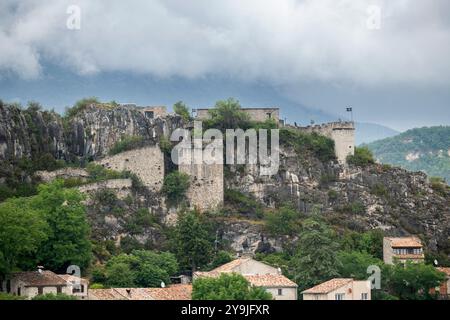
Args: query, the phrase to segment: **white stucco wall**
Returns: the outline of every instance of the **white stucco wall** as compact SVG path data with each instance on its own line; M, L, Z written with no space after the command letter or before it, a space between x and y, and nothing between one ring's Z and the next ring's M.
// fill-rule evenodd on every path
M276 300L297 300L297 288L274 287L273 287L269 288L265 288L268 292L272 294L273 298ZM278 292L280 288L282 291L282 295L278 295Z
M255 260L249 260L239 265L239 266L233 269L234 272L239 273L245 275L268 274L279 274L277 268L270 266Z

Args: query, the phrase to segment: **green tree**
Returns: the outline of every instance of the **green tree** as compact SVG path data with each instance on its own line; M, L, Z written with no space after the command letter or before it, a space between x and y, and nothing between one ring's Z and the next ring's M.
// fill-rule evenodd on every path
M313 217L306 219L303 223L295 253L290 262L293 275L294 281L299 284L299 291L303 290L338 276L338 271L339 263L336 252L338 248L338 244L334 233L316 213Z
M173 237L173 241L172 246L178 260L182 267L190 268L193 272L194 271L208 263L212 252L212 246L213 240L211 236L211 231L208 223L205 218L201 216L198 212L193 211L189 211L179 215L178 220Z
M340 251L337 256L339 261L338 270L339 276L345 278L353 278L359 280L364 280L368 278L367 268L372 265L376 265L380 267L384 264L382 261L365 252L351 251L352 252L344 251Z
M273 235L278 235L276 236L285 235L293 235L299 232L300 226L300 215L297 211L292 209L288 207L283 207L278 210L265 213L266 229Z
M273 296L262 288L251 286L249 282L241 275L235 273L231 274L222 273L218 278L199 278L195 280L193 284L192 299L195 300L271 300Z
M354 155L349 155L346 161L350 164L357 166L365 167L371 164L375 164L375 160L372 153L368 147L358 147L354 149L356 150L355 151Z
M81 202L85 199L80 192L74 189L65 189L63 180L57 180L49 184L43 184L38 187L38 195L30 199L32 208L43 212L48 225L48 238L41 245L38 250L37 255L38 260L47 268L59 271L65 271L66 266L74 264L84 268L88 266L90 262L92 254L91 249L91 243L89 239L90 233L90 229L87 219L85 205Z
M122 262L112 263L107 267L106 272L106 278L107 276L106 285L113 287L135 287L135 282L136 274L131 269L130 265L126 263Z
M389 292L393 295L398 297L402 300L418 300L431 299L432 297L429 292L431 288L438 287L445 279L445 274L439 271L432 266L421 263L408 263L405 265L401 264L397 264L393 266L386 266L383 270L383 274L386 279L384 286L387 286Z
M206 123L206 127L218 129L224 131L227 129L236 129L238 128L245 129L249 126L250 122L248 114L242 111L241 107L238 101L230 97L229 99L216 102L216 106L208 111L211 117Z
M177 171L174 171L165 176L162 189L162 192L167 195L169 201L173 202L177 202L183 199L188 188L190 183L188 174Z
M185 121L189 121L191 118L190 114L189 109L182 101L179 101L175 103L173 107L174 112L182 117Z
M213 259L209 265L208 264L208 269L212 270L213 269L220 266L232 261L233 259L232 255L229 252L221 250L215 254Z
M139 250L135 250L130 254L121 254L111 258L107 263L105 269L106 284L110 286L123 287L159 287L161 282L170 283L170 276L176 273L178 269L178 264L174 255L167 252L158 253L153 251ZM102 282L101 276L96 278L96 282Z
M42 242L46 240L46 232L48 226L41 212L31 207L28 198L14 198L6 201L0 204L0 274L7 274L19 265L23 265L26 259L35 254Z

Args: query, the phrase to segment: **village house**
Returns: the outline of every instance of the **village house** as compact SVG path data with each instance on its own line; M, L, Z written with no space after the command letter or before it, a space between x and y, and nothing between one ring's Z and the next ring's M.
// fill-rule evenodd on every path
M164 288L119 288L97 289L90 289L89 294L89 300L191 300L192 292L192 285L188 284L174 284Z
M433 294L437 293L441 299L450 299L450 268L448 267L438 267L437 270L446 274L446 278L445 279L439 287L431 289L429 293Z
M371 300L371 285L370 280L358 281L348 278L334 278L302 292L303 300Z
M424 262L424 257L423 248L422 244L419 238L412 236L410 237L400 237L396 238L390 237L385 237L383 240L383 257L384 263L388 264L401 263L405 263L408 261L416 263Z
M51 271L39 269L36 271L18 272L11 275L10 279L0 281L0 287L1 291L15 295L26 297L30 299L38 295L44 295L50 293L57 294L61 293L73 296L75 296L80 299L86 299L88 295L88 288L89 284L88 280L70 275L67 274L61 275L56 274Z
M251 285L263 288L271 294L275 300L297 300L297 284L287 278L281 274L281 270L251 258L239 258L216 268L208 272L195 272L193 276L194 281L200 277L217 277L224 273L238 273L245 277Z

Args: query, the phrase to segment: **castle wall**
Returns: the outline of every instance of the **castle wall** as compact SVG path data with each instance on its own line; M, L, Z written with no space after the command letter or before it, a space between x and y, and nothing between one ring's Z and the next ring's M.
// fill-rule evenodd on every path
M186 196L192 209L196 209L200 211L203 211L217 208L223 204L224 196L224 189L223 166L222 164L197 164L192 161L183 161L183 163L178 165L178 170L187 174L190 176L190 185L188 191L186 192Z
M137 175L142 181L147 188L155 192L160 191L164 180L164 156L158 145L155 145L133 150L127 151L103 159L97 162L109 169L120 171L129 171Z
M279 120L279 109L277 108L242 108L241 110L250 116L250 120L259 122L263 122L270 118L274 119L278 124ZM207 111L211 109L197 109L197 119L202 120L209 119L210 117L209 112Z
M335 142L335 153L338 160L340 164L346 164L346 160L349 155L354 155L355 149L355 127L353 122L333 122L320 125L311 126L305 127L299 129L305 132L312 133L314 132L325 136L331 139Z

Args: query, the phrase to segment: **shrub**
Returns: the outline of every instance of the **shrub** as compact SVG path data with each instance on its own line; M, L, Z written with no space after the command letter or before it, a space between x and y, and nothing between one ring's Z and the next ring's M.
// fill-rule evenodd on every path
M365 167L375 163L375 161L374 157L372 153L368 147L356 147L355 149L355 153L354 155L350 155L346 158L348 163L356 166Z
M382 184L377 184L373 186L371 190L371 193L380 197L387 197L389 195L388 191L384 185Z
M266 227L269 233L273 235L294 235L299 231L300 227L300 214L296 211L288 207L284 207L279 210L266 213L265 215Z
M24 300L25 298L21 296L18 296L11 294L4 293L0 292L0 300Z
M259 218L263 218L263 210L262 206L256 199L237 190L230 189L226 189L224 193L224 201L226 206L234 212L248 216L253 216Z
M109 151L109 155L114 155L122 152L139 148L143 146L144 140L142 136L123 136L122 139L114 144Z
M168 198L170 200L168 201L177 202L184 198L186 192L188 188L190 183L188 174L177 171L165 175L162 191Z
M335 145L333 140L321 135L314 133L311 134L302 132L298 130L294 129L286 128L281 128L280 131L280 144L289 146L293 147L295 151L299 156L303 156L305 152L311 152L320 160L324 162L336 159L334 148Z
M191 118L190 114L189 109L182 101L178 101L180 102L175 103L173 107L174 112L182 117L185 121L189 121Z
M74 296L71 296L66 294L60 293L56 294L52 293L48 293L43 295L38 295L31 299L34 300L72 300L76 300L78 299Z
M430 179L431 188L438 193L442 195L445 195L449 187L448 186L443 178L437 177L430 177L429 181Z
M78 115L80 112L85 110L89 105L94 104L98 104L101 102L95 97L92 97L88 98L84 98L76 102L74 106L71 108L67 108L65 112L65 117L68 118L72 118Z

